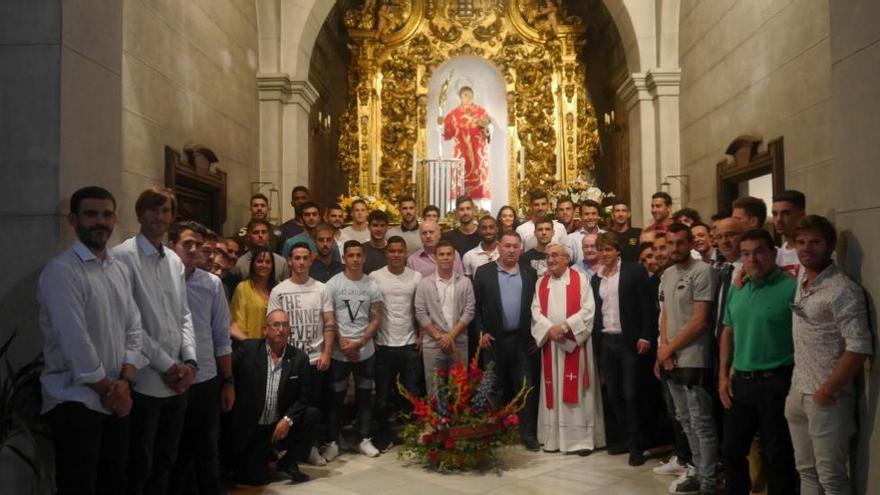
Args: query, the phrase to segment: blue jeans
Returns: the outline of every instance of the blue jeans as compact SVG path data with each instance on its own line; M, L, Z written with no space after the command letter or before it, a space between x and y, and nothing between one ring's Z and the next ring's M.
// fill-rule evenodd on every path
M671 380L668 387L675 406L675 414L687 437L691 449L693 462L696 468L702 490L716 492L716 466L718 458L718 437L713 415L713 401L711 396L702 385L680 385Z

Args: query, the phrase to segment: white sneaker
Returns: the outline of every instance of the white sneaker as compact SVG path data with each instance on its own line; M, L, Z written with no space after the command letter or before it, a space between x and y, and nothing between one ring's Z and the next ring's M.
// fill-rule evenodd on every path
M381 454L372 443L370 438L365 438L359 443L358 450L364 455L371 457L377 457Z
M330 462L334 460L339 454L339 448L336 442L332 441L324 445L320 453L321 457L323 457L326 462Z
M683 473L669 485L668 493L678 495L698 495L700 491L699 481L696 474L696 470L694 466L688 465L684 473Z
M310 451L308 459L308 463L315 466L324 466L327 464L327 460L319 454L318 449L313 446Z
M652 472L656 474L663 475L681 476L686 471L686 467L678 462L678 457L674 455L665 462L661 462L660 466L653 467Z

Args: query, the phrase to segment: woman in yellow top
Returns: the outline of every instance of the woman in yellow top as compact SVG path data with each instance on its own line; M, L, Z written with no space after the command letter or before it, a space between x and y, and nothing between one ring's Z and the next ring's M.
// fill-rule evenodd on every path
M263 334L270 291L276 283L274 275L274 256L266 247L258 246L253 249L253 255L250 262L249 277L237 285L233 296L230 310L232 319L231 328L231 337L237 341L262 338Z

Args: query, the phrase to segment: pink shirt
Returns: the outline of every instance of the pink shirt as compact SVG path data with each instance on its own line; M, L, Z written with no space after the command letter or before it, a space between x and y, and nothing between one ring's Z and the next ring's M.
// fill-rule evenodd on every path
M433 257L420 248L412 254L407 257L407 266L412 269L420 273L424 277L431 276L436 270L436 264ZM455 256L453 269L454 273L464 275L462 260L457 251L453 254Z

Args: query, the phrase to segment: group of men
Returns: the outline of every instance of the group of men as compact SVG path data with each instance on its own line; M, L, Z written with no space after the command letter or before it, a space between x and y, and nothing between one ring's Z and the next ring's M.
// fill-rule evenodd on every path
M457 228L443 232L435 219L419 221L413 197L398 198L401 225L389 229L389 216L359 200L351 205L351 225L343 228L345 213L338 204L321 211L301 185L291 195L296 217L276 228L268 222L268 199L258 194L251 198L251 219L237 240L218 238L197 222L176 221L176 197L167 189L146 189L135 204L141 232L112 249L106 247L116 221L116 201L107 190L87 186L71 196L69 220L78 237L73 246L48 264L38 284L45 359L43 409L53 429L59 493L180 493L194 487L201 493L222 493L221 462L243 484L262 485L284 472L294 483L308 480L298 464L324 465L350 449L372 457L392 448L397 379L416 395L436 393L439 373L480 354L483 366L493 362L497 378L492 403L502 405L525 384L533 389L520 413L520 436L526 449L586 455L607 445L609 454L629 454L629 465L644 465L648 448L664 442L654 434L658 415L674 417L675 455L654 472L677 475L669 493L717 493L719 460L723 461L727 493L748 493L751 487L747 458L755 438L766 465L769 493L843 493L847 488L848 439L855 433L855 376L872 350L863 292L832 262L837 233L825 218L806 214L804 196L796 191L781 192L773 201L774 229L783 242L779 249L763 226L767 207L758 198L738 198L729 215L716 215L710 227L690 208L671 214L671 198L661 191L652 198L653 223L645 229L632 228L628 204L614 200L606 231L600 228L601 204L589 200L579 205L564 197L556 202L556 221L547 216L551 205L545 191L530 194L531 218L513 229L490 216L475 218L475 203L466 195L456 201ZM259 245L276 251L276 284L269 295L263 339L231 340L228 297L249 266L248 251ZM355 388L353 444L344 435L349 383ZM645 399L654 389L667 400L645 411Z

